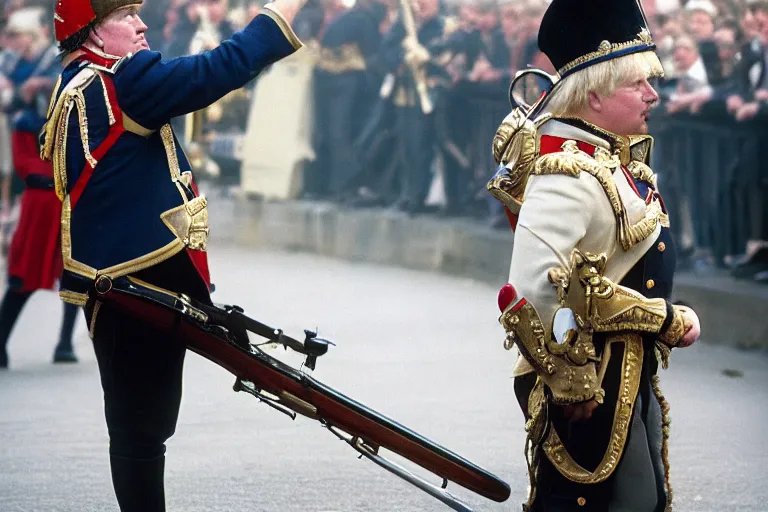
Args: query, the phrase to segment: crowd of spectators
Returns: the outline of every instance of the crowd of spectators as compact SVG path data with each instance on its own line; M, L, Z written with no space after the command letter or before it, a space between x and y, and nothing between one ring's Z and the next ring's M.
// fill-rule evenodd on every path
M403 137L421 136L423 126L414 121L417 135L403 133L403 125L381 103L379 92L385 88L389 69L382 65L392 56L385 54L388 35L397 28L401 6L398 0L316 0L296 21L297 34L319 54L318 68L322 68L323 47L331 38L339 39L340 20L354 11L376 12L375 35L366 38L364 83L366 103L353 105L354 130L335 129L329 118L335 112L315 112L315 163L306 168L304 196L338 201L349 207L379 207L400 209L412 214L433 212L448 216L468 216L506 230L506 222L498 204L487 196L483 187L494 170L489 146L497 125L509 109L507 85L516 71L532 66L555 72L536 45L537 29L547 5L547 0L413 0L416 14L434 1L441 15L455 25L458 32L477 35L478 47L451 48L450 56L440 64L448 81L442 83L433 114L435 137L424 142L433 149L415 159L430 169L413 169L414 163L400 158ZM682 116L718 125L726 121L765 127L768 116L768 0L642 0L666 75L657 85L662 101L654 116L657 120ZM211 49L242 27L260 10L263 2L248 0L145 0L141 14L151 47L168 58ZM21 50L41 52L52 45L50 23L53 8L49 0L5 0L0 6L0 101L14 87L8 79ZM763 242L768 223L763 212L755 222L763 227L752 230L746 256L733 249L734 257L710 262L716 264L758 262L747 274L750 278L768 267L768 243ZM4 211L8 211L12 164L8 148L2 145L10 114L0 113L0 169L7 178L3 197ZM38 7L42 24L37 28L11 26L14 11ZM339 105L336 93L318 79L314 105ZM237 102L231 108L235 130L246 131L247 108ZM409 174L425 173L424 190L413 192ZM42 84L16 84L20 93L33 94ZM700 246L693 229L687 231L683 245ZM682 208L689 224L700 222L694 210ZM348 149L333 150L333 143L341 144ZM252 95L247 90L242 98L248 102ZM765 170L756 174L765 182ZM218 112L219 121L228 114ZM403 201L405 189L411 194Z

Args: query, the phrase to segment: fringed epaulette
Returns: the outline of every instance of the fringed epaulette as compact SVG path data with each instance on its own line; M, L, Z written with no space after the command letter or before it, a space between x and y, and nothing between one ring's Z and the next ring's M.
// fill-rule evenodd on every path
M60 200L63 200L67 190L66 165L66 148L70 113L76 108L78 112L81 137L86 159L92 159L88 142L88 124L83 90L97 77L97 72L89 67L83 67L72 80L62 88L60 79L55 88L48 111L47 120L41 134L41 150L40 155L43 160L52 161L56 193Z

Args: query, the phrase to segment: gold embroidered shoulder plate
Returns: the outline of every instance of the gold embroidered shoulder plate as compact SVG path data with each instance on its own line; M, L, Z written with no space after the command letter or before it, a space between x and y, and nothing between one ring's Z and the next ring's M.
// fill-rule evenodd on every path
M621 165L618 155L611 154L608 150L598 147L593 157L580 150L575 140L568 140L563 144L561 152L552 153L539 157L535 164L534 175L566 175L579 178L581 172L587 172L598 180L610 203L618 224L617 239L625 251L630 249L653 233L658 223L668 226L668 221L659 201L655 199L647 206L644 218L633 224L629 218L619 193L613 174ZM653 173L646 165L639 162L632 162L629 167L636 176L653 181Z

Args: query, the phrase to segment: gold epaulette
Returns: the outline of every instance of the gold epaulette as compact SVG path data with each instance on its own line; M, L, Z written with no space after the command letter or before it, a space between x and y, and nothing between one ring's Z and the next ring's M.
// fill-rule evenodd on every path
M88 140L88 123L85 106L84 89L90 85L97 76L97 72L89 67L85 67L59 92L61 88L61 77L54 89L48 112L46 124L43 129L44 139L40 152L40 156L42 160L52 161L56 194L63 201L67 189L66 178L66 149L69 118L72 110L76 108L78 112L82 143L85 156L89 163L96 165L91 155Z
M578 147L576 141L572 140L568 140L563 145L560 152L551 153L541 156L536 160L534 174L537 175L566 175L574 177L579 177L582 171L590 174L596 177L600 182L612 180L612 173L611 169L616 167L612 165L610 168L607 162L602 162L582 151Z
M112 74L129 56L117 62L109 69L93 65L84 66L71 81L61 91L61 76L54 89L47 113L47 121L43 128L44 139L40 151L41 160L52 161L53 165L55 187L58 198L63 201L67 189L65 172L66 166L67 138L69 117L73 110L77 110L83 152L86 160L94 168L98 162L90 152L88 121L84 91L96 80L100 80L110 127L116 123L116 116L108 97L104 73ZM122 112L123 126L125 130L144 137L151 135L154 131L143 127Z
M659 200L655 199L647 206L644 217L635 223L630 220L614 180L614 172L622 166L619 156L601 147L597 147L593 156L581 151L574 140L568 140L562 146L562 151L541 156L536 161L533 175L566 175L578 178L582 171L592 175L600 184L608 199L618 224L617 239L623 249L627 251L650 236L656 228L659 222L665 227L669 226L668 219ZM643 162L631 161L628 167L635 176L650 180L654 178L652 171Z

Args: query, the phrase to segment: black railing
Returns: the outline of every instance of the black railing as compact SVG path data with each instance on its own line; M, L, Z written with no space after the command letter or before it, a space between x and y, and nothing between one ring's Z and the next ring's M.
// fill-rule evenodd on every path
M680 252L690 253L696 250L711 257L712 263L722 267L726 255L743 254L747 240L768 240L768 131L768 124L765 120L746 122L737 122L725 112L710 111L705 115L664 115L660 110L650 123L650 131L656 142L651 164L659 178L659 186L672 220L672 229ZM495 92L492 96L476 96L469 100L473 112L472 159L474 168L484 168L492 172L493 165L490 143L497 127L510 110L509 103Z
M723 265L725 255L743 254L747 240L768 238L768 211L765 200L768 184L768 123L761 121L738 123L724 114L720 116L700 116L680 115L659 117L651 123L651 132L656 142L652 166L659 175L660 187L673 220L672 228L678 241L692 242L694 248L710 250L715 265Z

